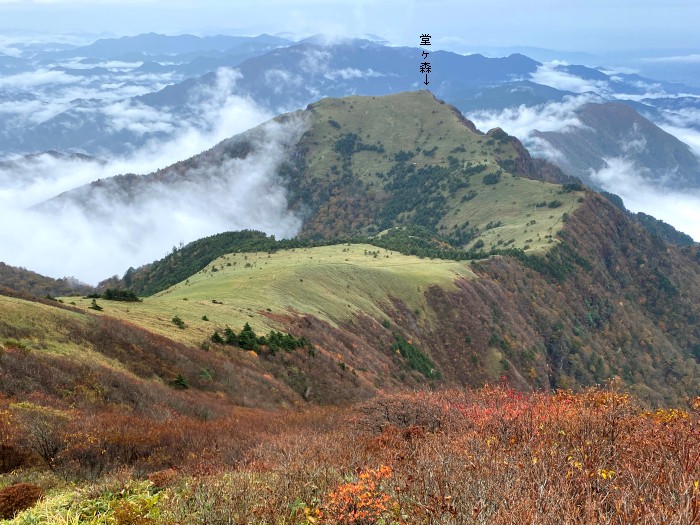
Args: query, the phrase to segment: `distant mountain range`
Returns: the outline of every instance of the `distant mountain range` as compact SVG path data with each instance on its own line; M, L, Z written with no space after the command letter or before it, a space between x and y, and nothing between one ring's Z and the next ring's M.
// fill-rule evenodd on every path
M100 40L88 46L32 53L21 57L0 57L0 70L5 76L42 70L97 92L106 83L117 85L117 100L138 114L161 115L167 123L178 122L201 126L201 93L217 89L217 68L236 68L235 82L226 87L233 94L245 97L273 113L302 108L320 98L354 95L380 95L425 88L418 68L420 49L388 46L371 40L351 39L330 43L318 36L297 43L275 36L241 37L225 36L207 37L148 35ZM548 143L557 153L548 157L569 173L595 185L589 174L602 166L602 157L629 157L648 181L671 188L700 188L700 175L694 153L656 126L680 112L700 105L700 89L597 68L559 63L544 64L518 53L502 58L488 58L478 54L465 56L440 50L429 53L432 67L428 89L466 114L488 111L496 113L515 108L541 108L553 103L570 102L582 126L552 131L535 127L522 132ZM164 141L181 128L170 123L157 126L116 124L114 111L104 111L104 99L76 97L53 112L47 109L53 84L47 79L41 95L32 90L0 84L0 104L46 108L47 119L34 117L21 127L17 116L0 113L1 153L30 153L52 149L107 156L126 153L151 141ZM636 152L629 144L648 148ZM130 91L142 92L128 97Z
M77 58L88 59L111 60L133 59L138 56L160 58L167 57L181 59L181 57L190 55L199 56L203 53L225 53L235 50L244 45L260 44L269 45L289 45L290 41L277 37L264 34L256 37L232 36L222 35L201 37L190 35L183 35L171 36L153 33L134 36L98 40L90 45L44 54L42 61L49 62L59 59Z

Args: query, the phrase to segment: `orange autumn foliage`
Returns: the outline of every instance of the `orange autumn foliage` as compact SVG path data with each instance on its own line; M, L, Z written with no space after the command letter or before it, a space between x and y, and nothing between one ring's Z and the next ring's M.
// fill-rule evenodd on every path
M369 468L364 469L358 476L357 481L343 484L329 494L323 516L329 523L336 523L344 525L356 525L373 524L383 519L385 523L389 523L388 519L396 509L397 504L394 498L385 491L386 481L392 477L392 471L391 467L384 465L375 469Z

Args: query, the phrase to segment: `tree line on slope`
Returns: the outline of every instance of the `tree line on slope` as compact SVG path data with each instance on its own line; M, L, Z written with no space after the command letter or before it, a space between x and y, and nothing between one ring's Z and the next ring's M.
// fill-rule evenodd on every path
M570 265L562 263L555 257L543 257L527 255L521 249L466 250L454 247L449 239L433 233L427 228L419 226L397 227L377 237L357 237L337 239L318 239L298 238L278 240L259 231L249 230L226 232L198 240L178 249L174 248L172 252L163 259L137 269L129 268L121 280L115 277L99 283L101 288L127 289L139 296L152 295L183 281L204 268L215 259L229 253L247 253L262 252L273 253L279 250L316 247L351 243L372 245L404 254L436 259L457 260L479 260L495 255L514 256L534 269L561 279L571 270Z

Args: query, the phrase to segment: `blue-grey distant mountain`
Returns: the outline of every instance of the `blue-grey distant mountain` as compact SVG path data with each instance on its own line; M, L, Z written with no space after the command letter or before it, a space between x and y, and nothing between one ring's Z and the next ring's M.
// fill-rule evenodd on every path
M478 86L470 88L465 88L449 102L465 112L471 112L481 110L501 110L507 108L513 108L523 105L530 107L543 105L553 102L562 102L566 97L576 95L573 92L557 89L527 80L519 80L495 85Z
M58 66L51 69L51 71L56 71L66 73L66 74L81 77L105 76L110 74L110 71L108 69L101 67L97 67L82 69L69 68L61 66Z
M31 70L31 66L27 60L17 57L0 54L0 75L7 75L21 73L21 72Z
M602 104L589 103L584 105L576 112L582 126L569 128L566 132L536 132L536 136L546 141L563 154L558 163L567 173L577 176L589 184L597 185L591 178L591 170L597 171L607 166L606 158L622 158L633 163L639 176L657 185L672 188L700 188L700 162L687 145L643 117L627 104L618 102L610 102Z
M530 46L488 46L479 45L475 46L467 46L457 51L463 51L471 53L479 53L491 57L507 56L513 54L521 54L529 57L537 61L546 62L557 60L572 63L589 65L594 64L603 63L599 55L583 52L576 52L556 50Z
M339 44L323 45L307 42L278 49L243 62L238 68L243 78L236 84L239 91L274 111L303 106L323 96L341 97L354 94L380 95L424 88L424 75L420 74L421 50L414 48L384 46L365 40L350 40ZM487 86L507 82L528 76L537 70L539 63L522 55L513 55L503 58L487 58L481 55L464 55L436 50L429 55L432 72L429 76L429 89L439 97L451 100L478 86ZM161 91L139 97L142 102L157 107L183 105L194 91L213 84L215 80L213 73L198 79L167 87Z
M318 35L295 44L277 36L240 37L224 36L209 37L148 35L98 40L91 45L53 51L40 50L32 60L0 56L0 68L40 67L73 79L83 88L97 89L104 84L142 94L118 101L136 113L164 114L170 122L200 124L203 91L247 97L273 114L302 108L322 98L355 95L381 95L426 88L467 114L479 111L497 112L525 107L537 112L551 103L565 103L583 95L578 104L595 101L579 110L578 116L587 128L534 134L550 142L562 155L556 160L566 172L591 182L587 174L604 166L604 157L624 157L633 161L647 178L685 187L699 187L697 161L688 148L653 124L683 117L687 110L700 108L700 89L579 64L553 63L544 64L518 53L494 59L478 54L464 55L427 48L389 47L379 38L330 41ZM143 125L114 126L114 111L104 114L102 100L74 98L67 109L18 129L12 114L0 114L0 153L26 153L54 149L104 155L125 153L153 140L167 140L170 135L163 127ZM25 102L28 108L32 94L9 87L0 90L0 103ZM227 84L228 94L216 85L218 68L236 68L235 82ZM642 132L649 153L630 156L628 138ZM431 70L427 87L419 70L422 51L428 51ZM46 93L32 102L46 104ZM589 65L594 59L581 56Z
M129 53L141 53L147 55L176 55L201 51L225 51L238 45L251 40L251 37L219 35L215 36L201 37L190 35L182 35L172 36L153 33L149 33L136 36L105 39L98 40L87 46L60 51L53 54L53 58L58 59L74 58L78 57L85 58L114 59ZM267 44L282 45L290 43L282 38L267 35L260 35L254 39Z

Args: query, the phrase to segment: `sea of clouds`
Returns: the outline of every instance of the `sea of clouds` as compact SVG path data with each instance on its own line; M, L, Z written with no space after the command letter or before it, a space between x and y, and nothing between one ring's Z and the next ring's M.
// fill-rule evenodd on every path
M73 157L42 154L27 158L3 154L0 147L0 261L55 277L74 276L91 284L162 257L176 246L214 233L245 228L262 230L279 238L294 236L302 226L299 218L288 209L285 182L276 178L277 167L284 159L288 145L294 142L303 130L302 122L268 125L250 157L203 168L178 186L151 184L127 206L112 197L109 184L92 193L88 206L63 199L60 207L41 205L61 193L119 174L146 175L211 148L220 141L266 122L275 115L235 91L241 74L235 69L219 69L214 81L190 93L185 113L165 107L148 106L135 98L183 80L170 70L158 73L139 71L140 62L113 61L85 64L73 59L55 64L43 64L28 70L0 71L0 139L72 112L101 122L104 133L141 139L118 155L105 150L93 161ZM534 130L564 132L583 126L575 112L585 103L620 98L639 100L668 96L658 84L638 85L636 93L619 93L611 82L586 80L561 70L562 62L544 63L529 80L573 93L560 102L467 114L482 131L498 127L519 138L534 154L554 161L561 160L561 152L533 134ZM624 156L604 159L604 167L590 176L603 189L622 196L628 209L650 213L700 241L700 194L672 192L646 182L633 162ZM700 156L700 109L677 112L664 111L655 123L685 142ZM330 70L327 53L315 50L303 59L303 70L322 72L329 81L379 74L370 70ZM288 91L301 82L298 73L271 69L263 81ZM16 41L0 38L0 57L21 57L23 53ZM72 74L55 66L73 69L101 68L95 75ZM646 147L636 142L629 147Z
M147 174L204 151L221 141L269 120L273 116L248 99L235 95L236 70L220 69L214 83L191 94L192 119L180 121L165 109L156 109L127 99L131 92L110 93L96 106L115 131L127 129L137 133L167 132L163 140L152 140L125 155L102 158L97 161L43 154L30 158L6 157L0 169L0 260L54 277L72 276L91 284L162 257L174 246L224 231L244 229L258 229L281 238L296 235L301 221L288 210L285 185L276 176L276 168L284 158L286 145L298 138L302 125L297 122L267 125L260 141L249 157L203 168L178 185L149 184L146 191L127 205L112 198L108 188L92 193L88 206L63 199L60 206L40 206L43 202L71 189L119 174ZM64 94L56 99L40 118L63 109L62 101L70 97ZM35 85L50 89L36 78L42 71L17 79L25 81L24 87ZM15 113L24 117L25 124L32 116L30 108L15 107ZM49 75L51 86L62 79L62 75ZM70 83L72 90L85 89Z

